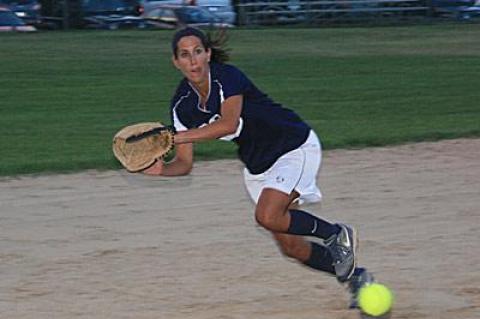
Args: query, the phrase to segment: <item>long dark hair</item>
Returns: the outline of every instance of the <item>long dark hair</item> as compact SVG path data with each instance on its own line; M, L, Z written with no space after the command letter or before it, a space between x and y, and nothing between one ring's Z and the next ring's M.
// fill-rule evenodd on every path
M229 49L225 48L228 38L225 29L220 29L213 35L211 31L206 34L202 31L196 28L192 27L186 27L177 31L174 35L172 41L172 51L175 58L178 58L177 50L180 39L187 36L194 36L199 38L204 48L211 51L211 62L223 63L227 62L230 58L229 53Z

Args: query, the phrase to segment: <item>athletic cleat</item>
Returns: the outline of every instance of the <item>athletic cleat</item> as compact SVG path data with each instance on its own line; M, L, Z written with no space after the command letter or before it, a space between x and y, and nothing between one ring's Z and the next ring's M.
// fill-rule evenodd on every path
M329 250L333 259L333 264L336 274L337 280L340 282L345 282L350 279L354 272L356 264L356 256L355 256L357 245L357 238L355 229L343 224L337 224L341 229L339 233L332 236L325 241L325 245Z
M374 279L373 274L369 272L364 268L359 267L355 269L353 274L348 283L348 287L351 294L351 300L349 308L354 309L358 308L358 294L361 288L366 285L373 283Z

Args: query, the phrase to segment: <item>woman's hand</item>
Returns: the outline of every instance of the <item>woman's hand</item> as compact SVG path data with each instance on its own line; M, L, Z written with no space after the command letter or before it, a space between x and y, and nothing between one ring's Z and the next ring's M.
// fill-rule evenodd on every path
M147 175L162 175L163 167L163 161L161 160L157 160L153 165L143 170L142 173L146 174Z

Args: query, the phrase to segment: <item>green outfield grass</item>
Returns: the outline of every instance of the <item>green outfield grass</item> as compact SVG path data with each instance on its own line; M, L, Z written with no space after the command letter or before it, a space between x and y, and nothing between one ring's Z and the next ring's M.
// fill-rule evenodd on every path
M230 47L232 51L232 62L243 69L257 85L278 101L295 110L318 131L325 149L386 145L417 141L480 135L480 25L435 25L380 28L346 28L234 30L230 32ZM171 95L180 77L170 63L170 31L79 31L75 32L49 32L34 34L0 34L0 176L28 173L67 171L92 168L103 169L120 167L111 153L111 139L116 131L127 124L142 121L162 120L168 122L168 106ZM234 146L220 141L197 145L197 159L207 159L236 156Z

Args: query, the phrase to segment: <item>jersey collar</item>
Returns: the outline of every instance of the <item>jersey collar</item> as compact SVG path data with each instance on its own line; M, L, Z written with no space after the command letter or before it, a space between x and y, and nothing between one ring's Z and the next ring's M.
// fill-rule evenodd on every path
M210 68L208 76L208 80L209 84L207 98L206 96L205 108L202 107L201 102L201 96L199 92L197 90L194 85L187 80L187 81L189 85L196 94L197 96L197 108L201 111L205 113L210 113L212 112L208 110L208 101L210 98L212 85L211 78L211 68Z

